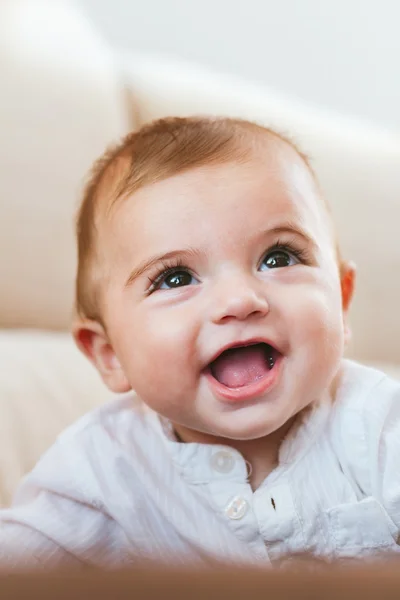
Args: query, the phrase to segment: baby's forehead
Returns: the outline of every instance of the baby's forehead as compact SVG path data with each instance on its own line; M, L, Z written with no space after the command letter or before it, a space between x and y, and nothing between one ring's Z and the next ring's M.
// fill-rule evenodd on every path
M124 199L114 213L114 233L121 229L126 230L130 223L135 231L145 227L155 229L153 222L166 226L177 218L182 227L183 220L182 215L186 215L184 222L186 228L199 228L200 224L214 222L225 217L227 211L234 210L240 219L249 219L251 214L259 213L265 224L270 220L302 220L303 226L308 219L318 228L326 218L326 210L312 173L302 159L294 151L287 153L255 153L244 160L200 166L178 173L142 187Z
M150 178L143 184L139 183L130 193L121 194L119 199L115 201L115 191L123 189L129 179L129 161L122 157L112 166L103 182L103 200L99 212L107 215L106 224L125 219L126 212L132 204L140 206L140 210L136 210L136 225L146 226L147 217L152 218L152 206L157 204L164 213L164 202L172 209L180 198L187 196L194 206L199 202L206 202L207 193L201 196L201 189L208 186L222 189L227 180L232 187L251 186L252 181L262 181L263 189L256 192L263 193L267 201L270 194L288 206L287 196L302 194L304 201L308 206L303 218L308 214L323 220L330 219L326 203L323 199L313 172L306 158L289 142L275 135L261 134L248 139L241 150L232 156L221 157L217 160L180 169L179 166L170 173L161 162L159 170L155 169ZM207 208L214 213L219 208L216 204L210 204ZM242 198L246 197L247 189L245 189ZM246 171L250 180L246 183Z
M304 154L289 140L279 136L261 135L256 141L250 160L258 171L266 171L273 174L275 181L280 187L281 194L278 189L277 198L289 208L294 208L287 199L301 196L300 205L307 209L302 212L302 219L315 218L328 229L329 233L336 241L336 232L330 207L324 195L316 174L311 166L309 158Z

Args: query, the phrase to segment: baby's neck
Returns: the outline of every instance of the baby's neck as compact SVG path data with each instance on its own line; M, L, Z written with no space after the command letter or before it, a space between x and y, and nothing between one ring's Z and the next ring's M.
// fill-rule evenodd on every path
M222 438L188 429L180 425L174 425L174 429L179 440L187 443L220 444L229 446L241 453L246 462L249 466L249 482L253 490L256 490L270 473L275 469L278 464L279 449L283 440L292 426L294 419L292 419L279 429L271 434L262 438L251 440L235 440Z

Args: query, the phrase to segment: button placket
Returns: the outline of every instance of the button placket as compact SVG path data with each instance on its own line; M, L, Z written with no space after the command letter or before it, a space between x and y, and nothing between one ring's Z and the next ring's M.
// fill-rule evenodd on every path
M219 447L214 449L209 458L209 467L214 475L207 485L213 504L227 520L230 528L237 536L247 544L251 543L263 551L264 545L256 525L256 521L252 512L252 492L248 480L248 474L246 465L242 456L234 450Z
M259 524L259 528L265 542L269 545L279 544L278 546L286 547L289 543L289 539L301 536L302 530L300 521L296 511L290 489L286 483L283 483L268 489L261 489L255 493L254 500L254 511Z
M239 496L235 496L227 505L225 509L225 513L229 519L234 520L239 520L243 518L247 512L249 507L247 502L244 498Z

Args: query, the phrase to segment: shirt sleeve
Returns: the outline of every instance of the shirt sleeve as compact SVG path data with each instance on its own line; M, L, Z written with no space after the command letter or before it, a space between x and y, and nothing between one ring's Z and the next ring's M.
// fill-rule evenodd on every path
M0 570L61 567L65 566L84 567L111 567L124 564L129 556L129 545L121 527L107 512L101 500L101 495L91 469L78 445L57 442L44 456L29 475L25 478L17 492L13 505L8 509L0 510Z
M369 416L366 427L372 451L371 462L371 489L381 502L400 533L400 383L385 377L377 389L375 396L370 398Z
M360 411L361 422L360 435L352 438L354 445L348 447L349 461L362 445L362 458L359 462L359 471L362 475L359 479L363 480L365 488L364 493L377 499L384 508L397 530L397 536L400 531L400 383L388 377L383 377L370 392L362 403Z
M18 516L13 514L13 520L8 520L5 514L1 521L0 530L0 571L9 571L17 569L26 570L41 568L64 567L83 567L84 563L80 561L66 551L59 545L45 535L29 526L25 525L18 521Z

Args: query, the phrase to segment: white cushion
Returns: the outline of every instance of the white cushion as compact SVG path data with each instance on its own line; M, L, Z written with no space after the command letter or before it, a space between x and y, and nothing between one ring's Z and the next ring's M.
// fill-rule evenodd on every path
M73 231L73 219L84 178L90 165L108 145L134 124L128 120L123 92L114 67L111 51L83 17L69 2L46 0L0 0L0 82L1 88L0 111L0 279L1 283L0 326L21 327L65 328L69 322L73 297L73 283L75 271L75 245Z
M83 414L112 397L93 367L77 349L69 334L20 331L0 332L0 506L8 504L14 491L22 476L32 468L42 453L53 443L60 432Z

